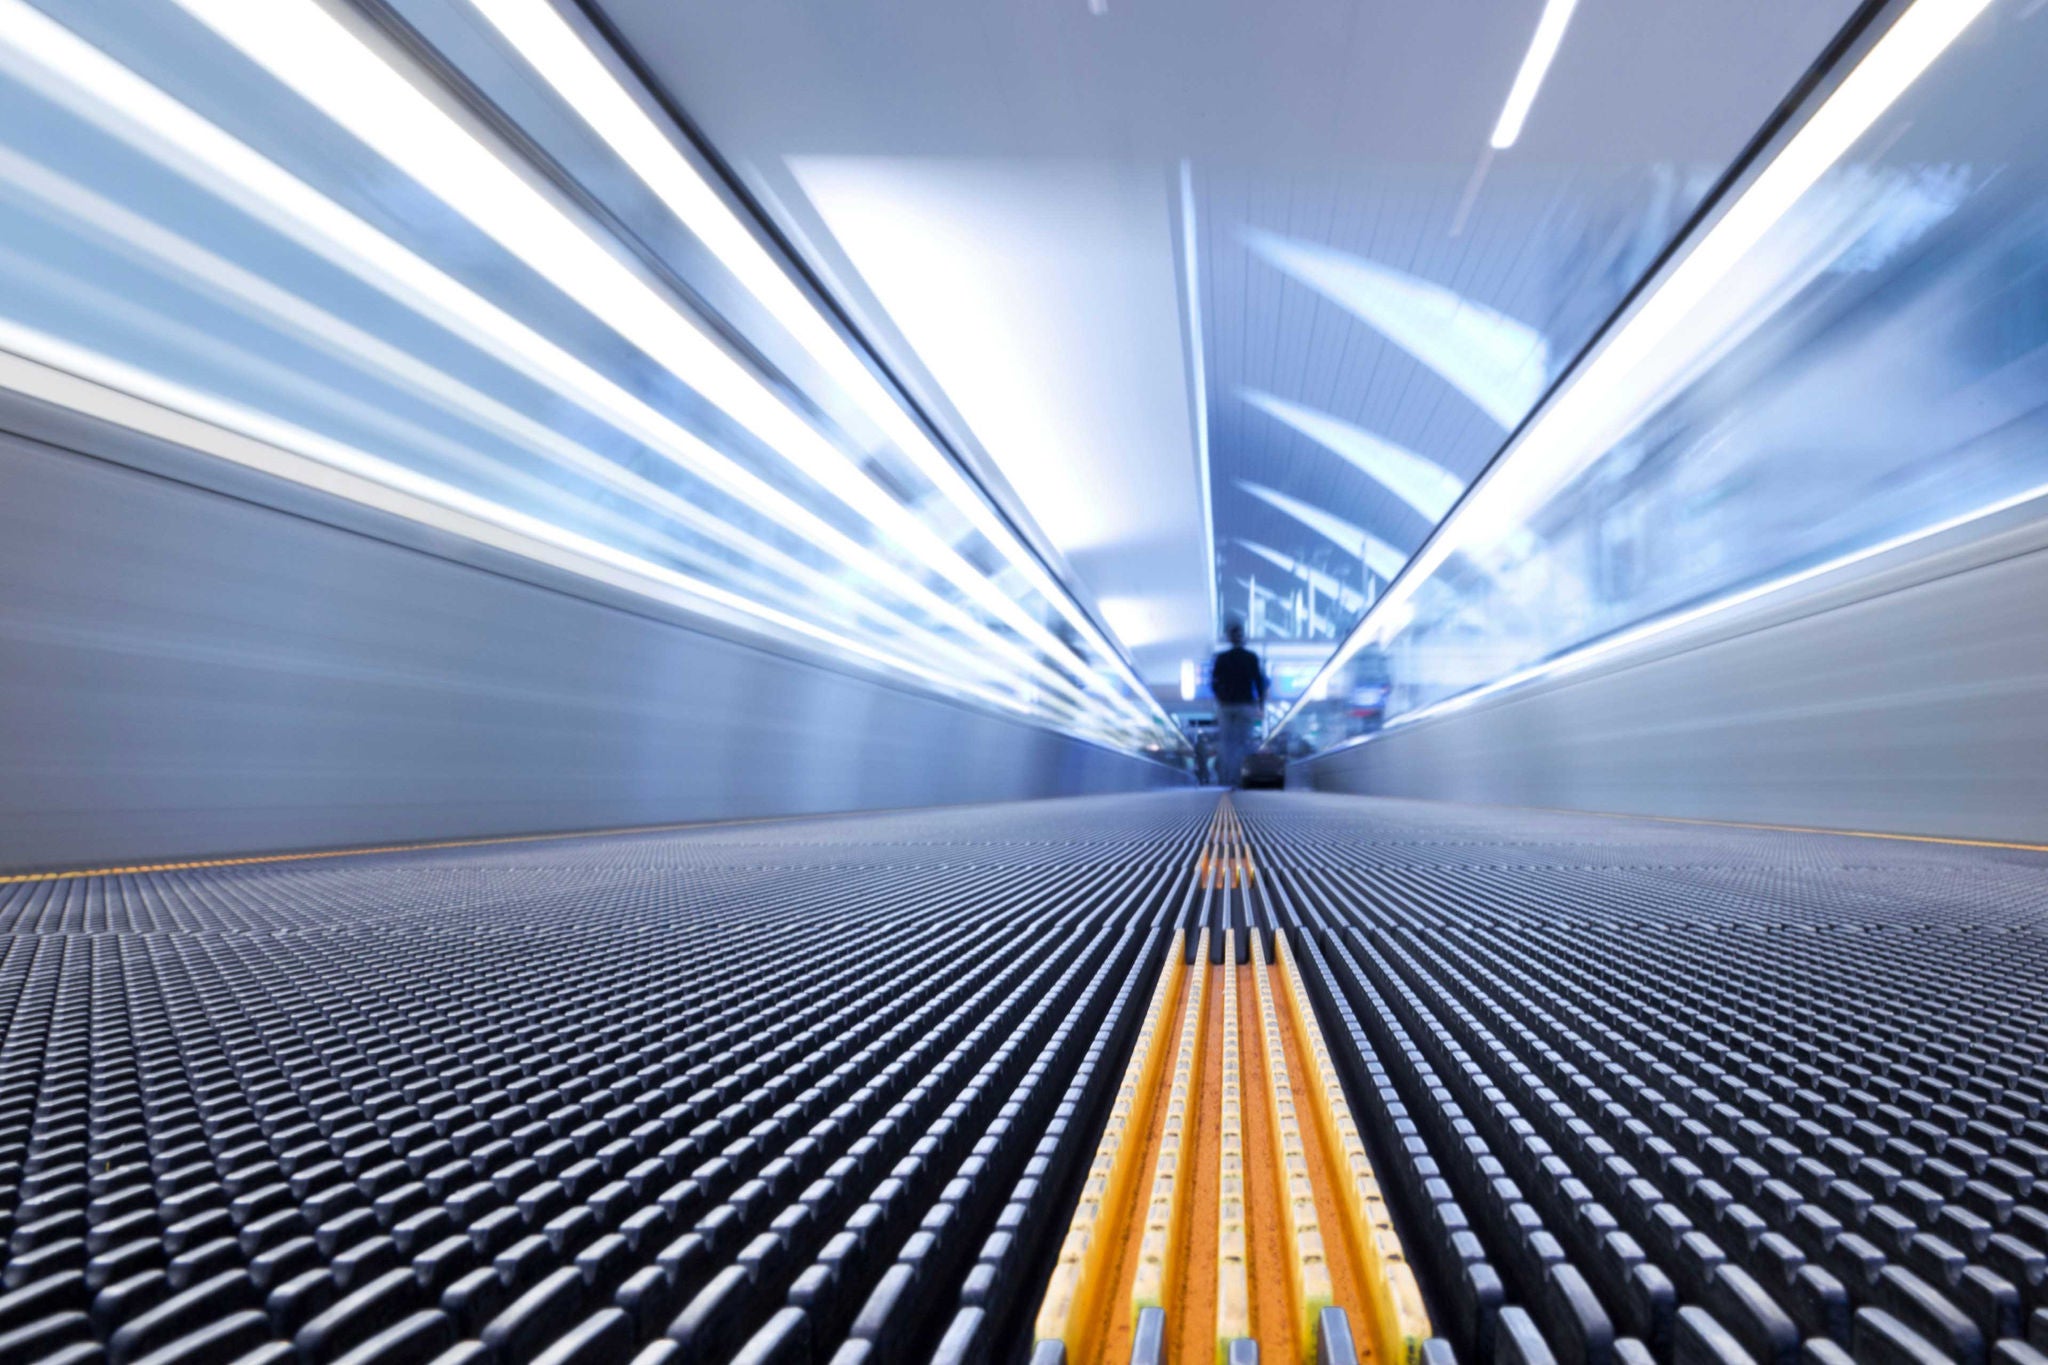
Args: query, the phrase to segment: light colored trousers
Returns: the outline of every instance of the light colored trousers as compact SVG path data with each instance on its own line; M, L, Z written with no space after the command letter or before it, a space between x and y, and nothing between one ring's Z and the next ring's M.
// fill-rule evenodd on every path
M1216 780L1222 786L1236 786L1241 780L1243 762L1254 751L1263 708L1255 704L1219 705L1217 727L1217 757Z

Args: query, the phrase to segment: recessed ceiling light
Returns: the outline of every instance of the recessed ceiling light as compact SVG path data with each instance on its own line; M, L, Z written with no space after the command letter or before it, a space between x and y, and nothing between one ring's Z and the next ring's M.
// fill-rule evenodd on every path
M1489 145L1496 150L1508 149L1517 141L1531 107L1558 49L1577 0L1546 0L1534 34L1491 137Z

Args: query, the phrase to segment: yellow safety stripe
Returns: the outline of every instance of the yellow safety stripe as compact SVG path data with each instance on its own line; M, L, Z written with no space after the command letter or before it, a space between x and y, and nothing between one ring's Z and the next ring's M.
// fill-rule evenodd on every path
M1647 820L1667 823L1814 835L1830 835L1851 838L2037 852L2048 852L2048 844L1912 834L1708 819L1613 812L1585 812L1539 807L1534 809L1573 814L1592 814L1607 818L1630 820Z
M1282 1245L1288 1253L1287 1271L1290 1301L1295 1317L1295 1338L1301 1365L1311 1365L1315 1357L1317 1326L1322 1310L1334 1305L1335 1297L1307 1155L1286 1058L1285 1043L1268 980L1261 934L1252 934L1253 977L1265 1050L1266 1100L1274 1146L1280 1163Z
M495 836L304 851L120 865L96 868L10 874L0 874L0 885L217 868L526 843L673 832L815 818L807 816L766 816L516 835Z
M1276 936L1276 948L1288 1005L1312 1073L1308 1079L1312 1106L1327 1152L1339 1169L1337 1182L1352 1252L1371 1299L1372 1323L1367 1326L1380 1365L1414 1365L1432 1330L1420 1290L1402 1247L1346 1099L1337 1069L1312 1007L1293 954L1284 936Z
M1216 1359L1224 1362L1229 1341L1251 1337L1247 1220L1246 1165L1244 1147L1236 972L1235 935L1225 931L1223 999L1224 1022L1220 1117L1216 1321L1215 1327Z
M1035 1341L1064 1341L1069 1361L1080 1362L1091 1358L1089 1347L1103 1293L1104 1259L1120 1238L1121 1227L1142 1156L1156 1082L1165 1055L1160 1025L1185 971L1185 932L1176 930L1095 1153L1035 1324Z
M1166 1307L1167 1287L1175 1283L1183 1254L1194 1179L1182 1177L1183 1158L1192 1159L1196 1134L1187 1111L1201 1076L1201 1046L1204 1035L1207 967L1209 937L1206 927L1199 935L1195 956L1196 968L1183 1014L1179 1043L1174 1060L1162 1141L1146 1213L1146 1222L1131 1297L1132 1320L1146 1307Z
M1227 794L1221 800L1213 815L1209 832L1197 864L1197 886L1214 889L1248 886L1257 876L1240 820Z

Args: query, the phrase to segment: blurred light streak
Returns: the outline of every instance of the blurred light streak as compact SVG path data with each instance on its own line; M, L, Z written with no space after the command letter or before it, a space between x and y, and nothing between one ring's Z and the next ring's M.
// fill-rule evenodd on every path
M304 4L246 7L192 0L186 5L351 131L735 416L816 483L868 518L883 544L905 549L1059 659L1074 658L1076 679L848 534L657 409L19 0L0 0L0 70L577 405L915 609L916 615L805 564L376 337L18 154L6 152L11 188L76 219L129 255L149 258L205 291L266 315L278 326L550 460L617 491L756 563L923 639L920 657L959 665L955 674L856 642L765 600L752 603L643 559L633 561L666 586L921 681L1017 711L1017 701L970 680L1007 659L1060 698L1036 703L1040 713L1124 748L1156 736L1165 715L1130 675L1121 692L1096 672L1130 673L1120 654L1097 633L1092 657L1074 650L868 478L825 437L672 304L329 15ZM393 461L362 462L361 452L284 423L272 431L312 458L341 460L365 478L398 478ZM45 360L58 354L134 385L153 377L27 329L15 338ZM1011 539L1012 559L1070 619L1087 620L1046 569ZM954 502L987 522L995 513L928 442L922 454L971 496ZM216 400L154 377L168 405L189 412ZM274 419L228 403L214 415L245 433ZM474 495L429 481L411 491L446 506L446 492L467 508ZM813 310L841 356L880 393L879 384ZM525 534L538 540L530 514L499 508ZM933 629L919 614L949 625L961 638ZM558 527L585 554L584 538Z
M313 432L169 382L156 376L0 318L0 352L103 390L79 410L113 416L117 408L103 395L118 394L243 439L271 453L301 456L400 495L407 518L477 539L470 523L481 523L566 553L549 561L564 566L584 559L668 590L662 595L681 606L728 620L751 617L789 634L950 691L963 691L1012 713L1022 710L1013 699L977 686L964 686L959 679L739 595L436 480ZM246 448L200 439L190 426L174 428L167 438L271 472L284 472L277 460L252 458ZM8 387L42 396L63 390L16 373L6 376ZM130 412L123 423L145 431L166 429ZM422 505L455 514L454 520L422 511ZM299 482L332 487L299 474L285 473Z
M1333 675L1368 645L1388 643L1395 614L1451 557L1500 543L1528 520L1555 490L1604 455L1712 355L1729 345L1731 333L1759 321L1754 309L1716 329L1685 330L1718 289L1798 203L1993 0L1915 0L1648 293L1540 410L1348 636L1318 676ZM1805 577L1796 575L1746 591L1742 601ZM1299 702L1279 722L1284 728L1302 711ZM1701 613L1724 609L1729 599L1697 609Z
M1507 150L1518 140L1527 117L1560 46L1567 26L1578 0L1546 0L1536 28L1489 141L1490 150Z
M685 313L376 54L315 0L271 0L256 6L237 0L176 0L180 5L529 265L730 416L771 449L1028 639L1057 655L1067 652L1056 638L891 495L863 474L855 461L806 421Z
M1548 349L1541 332L1523 322L1468 300L1456 292L1370 260L1323 245L1285 237L1260 229L1248 229L1244 236L1254 252L1276 268L1355 314L1450 383L1506 431L1521 421L1541 395L1548 380Z
M937 445L720 195L676 147L668 135L547 0L471 0L476 9L589 126L829 374L888 438L1087 641L1103 664L1117 672L1134 694L1150 697L1131 665L995 510L982 492Z
M1334 514L1255 482L1240 479L1236 481L1238 487L1323 536L1351 556L1362 557L1366 568L1383 579L1391 579L1406 561L1407 556L1384 541Z
M611 488L636 503L659 511L683 526L857 609L875 611L878 605L847 582L806 565L656 483L613 462L404 351L1 145L0 179L11 193L26 193L71 218L82 231L98 233L130 254L163 264L248 313L267 318L283 330L335 356L373 366L393 383L443 408L457 411L486 429L556 465ZM973 658L968 652L946 645L954 657Z
M1261 391L1247 389L1242 396L1254 406L1333 453L1392 492L1433 525L1442 519L1463 491L1464 482L1434 461L1335 417Z
M1387 722L1390 726L1462 710L1495 695L1546 678L1566 676L1665 635L1789 589L1830 576L2031 503L2048 504L2048 483L2042 483L1962 513L1745 589L1724 594L1695 607L1661 615L1544 662L1515 672L1486 684L1405 713Z

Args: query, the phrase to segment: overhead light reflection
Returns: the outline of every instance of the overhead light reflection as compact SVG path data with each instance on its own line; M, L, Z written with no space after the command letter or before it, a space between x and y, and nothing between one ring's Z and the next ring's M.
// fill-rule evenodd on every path
M1530 110L1559 48L1567 25L1578 0L1546 0L1531 41L1490 139L1490 147L1504 151L1517 141Z
M1369 260L1324 245L1292 239L1258 229L1248 229L1245 240L1262 259L1357 315L1454 386L1505 430L1516 426L1540 397L1548 381L1548 346L1539 330L1441 286Z
M1919 0L1906 9L1792 135L1529 423L1325 665L1325 675L1343 667L1367 645L1388 642L1405 606L1455 554L1500 543L1529 520L1554 491L1602 457L1672 394L1700 361L1759 319L1756 308L1716 318L1713 326L1693 325L1741 264L1987 7L1992 0ZM1287 725L1300 711L1299 705L1281 721Z
M1070 625L1089 646L1093 662L1109 668L1133 694L1150 695L1125 658L931 437L741 219L585 41L546 0L471 0L471 4L735 277L857 404L862 412Z
M1407 560L1407 555L1361 528L1332 513L1263 485L1240 479L1235 482L1244 491L1305 525L1352 555L1362 557L1366 568L1382 579L1391 580Z
M1433 461L1335 417L1258 390L1244 390L1244 398L1258 408L1341 458L1398 496L1432 525L1441 520L1463 491L1464 482Z

